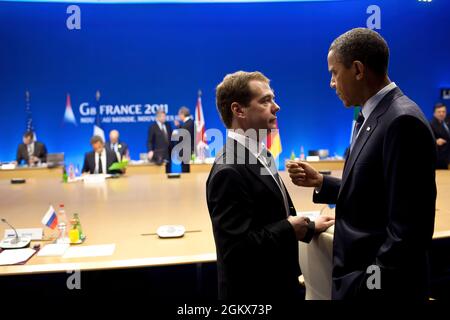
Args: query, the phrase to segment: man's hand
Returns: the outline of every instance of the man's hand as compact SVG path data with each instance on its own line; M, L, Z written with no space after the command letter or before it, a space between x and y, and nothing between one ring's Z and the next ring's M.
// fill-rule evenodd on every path
M447 143L447 141L445 139L439 138L436 140L436 144L439 146L441 146Z
M175 127L179 127L180 123L178 120L174 120L174 123Z
M289 216L287 220L288 220L294 229L296 236L297 240L303 240L305 237L308 229L307 228L309 222L305 217L299 216Z
M148 154L148 160L151 161L153 157L154 153L153 151L149 151Z
M300 161L294 161L290 160L286 165L288 169L289 175L293 183L298 186L307 187L314 187L321 188L323 181L323 175L319 173L311 166L308 163Z
M315 233L317 234L325 231L335 223L335 218L331 216L323 215L318 217L314 220L315 224Z

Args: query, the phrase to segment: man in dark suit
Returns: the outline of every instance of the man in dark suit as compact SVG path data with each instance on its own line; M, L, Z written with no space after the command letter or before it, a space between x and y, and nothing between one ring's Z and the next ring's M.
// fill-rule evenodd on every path
M195 143L194 124L194 120L190 113L190 110L184 106L179 109L178 113L181 123L175 120L174 124L178 130L185 130L190 138L190 152L189 157L185 157L182 150L180 153L180 157L184 160L182 163L182 172L187 173L185 172L190 172L190 167L189 162L192 156L195 152ZM180 137L179 144L183 143L183 137Z
M89 152L85 154L84 162L82 170L82 173L99 174L109 174L119 173L121 172L108 170L113 163L118 162L115 152L104 147L104 142L101 136L93 136L90 141L93 151Z
M28 165L34 165L39 162L46 162L47 155L47 151L46 146L42 143L34 140L34 133L28 130L23 136L23 143L19 144L17 151L16 160L17 163L20 164L23 162Z
M119 161L127 159L129 159L129 151L127 143L123 141L119 140L119 131L117 130L111 130L109 134L109 141L106 145L106 148L116 153L117 158Z
M450 158L450 122L446 118L447 113L446 106L441 103L437 103L434 107L434 111L433 118L430 123L432 129L436 140L437 150L437 169L448 169Z
M166 114L164 110L159 110L156 115L156 120L154 124L149 128L147 144L148 152L148 159L153 162L159 165L166 163L166 172L169 173L170 171L171 153L171 140L172 130L170 126L166 121Z
M225 77L222 83L218 85L216 93L218 110L225 125L229 130L226 145L216 158L207 181L207 202L212 224L216 247L219 288L219 299L293 299L302 298L298 280L300 273L298 254L298 241L309 242L315 232L323 231L333 224L333 217L320 216L314 223L307 218L296 216L296 211L282 180L278 174L274 160L261 143L268 131L276 128L276 114L280 109L274 100L274 95L267 78L259 72L236 72ZM256 134L257 129L266 134Z
M435 178L436 148L432 132L427 120L417 105L411 100L389 79L387 74L389 55L387 43L377 32L358 27L349 31L334 40L328 52L328 66L331 76L331 85L346 107L362 106L362 112L356 124L348 158L345 164L342 179L321 175L308 164L301 162L289 162L288 167L292 181L299 186L315 187L313 199L316 203L336 203L336 222L334 234L332 299L400 299L427 300L428 274L428 255L434 228L436 189Z

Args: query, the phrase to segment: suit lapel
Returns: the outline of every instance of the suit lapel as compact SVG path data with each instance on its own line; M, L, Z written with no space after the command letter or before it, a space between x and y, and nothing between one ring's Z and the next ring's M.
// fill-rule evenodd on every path
M243 165L261 182L282 202L284 207L283 196L279 187L271 175L267 170L255 157L246 147L237 146L238 142L228 137L226 147L226 152L224 158L226 162L226 153L231 154L230 153L234 155L234 163ZM242 154L238 153L238 150L243 150Z
M388 109L394 99L404 94L402 92L398 87L386 94L376 107L372 113L364 124L361 128L352 150L350 152L344 166L344 170L342 178L341 186L338 197L338 199L357 160L360 154L368 140L377 127L380 118Z

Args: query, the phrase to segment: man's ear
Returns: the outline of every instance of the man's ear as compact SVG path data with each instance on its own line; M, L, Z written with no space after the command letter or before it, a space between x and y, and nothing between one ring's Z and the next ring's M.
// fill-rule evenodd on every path
M357 80L361 80L364 78L365 72L365 67L363 63L361 61L355 60L353 63L353 68L355 72L356 81Z
M236 102L233 102L231 105L231 110L234 116L234 117L239 118L245 118L245 113L244 109L245 109L242 105Z

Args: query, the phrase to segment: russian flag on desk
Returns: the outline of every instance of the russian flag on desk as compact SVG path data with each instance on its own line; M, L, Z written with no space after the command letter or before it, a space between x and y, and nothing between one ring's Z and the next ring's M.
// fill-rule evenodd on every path
M58 223L58 219L55 211L53 207L51 205L43 218L41 222L46 226L52 229L55 229Z

